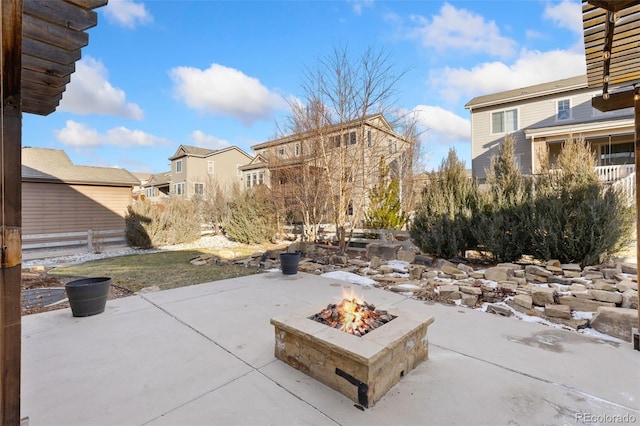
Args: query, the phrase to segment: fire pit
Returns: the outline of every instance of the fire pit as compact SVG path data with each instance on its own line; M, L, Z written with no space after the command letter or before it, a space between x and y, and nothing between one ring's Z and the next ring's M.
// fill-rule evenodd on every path
M428 358L427 328L435 319L426 312L427 307L418 303L412 304L410 308L391 307L385 311L377 311L374 306L356 298L344 298L339 304L331 304L325 309L312 308L272 318L270 322L275 328L275 356L279 359L341 393L364 407L371 407L394 385L406 374L420 363Z

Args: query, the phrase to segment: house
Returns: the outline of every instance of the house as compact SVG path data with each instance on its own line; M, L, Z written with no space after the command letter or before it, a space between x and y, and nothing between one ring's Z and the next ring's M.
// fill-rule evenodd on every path
M124 230L127 207L131 204L133 187L140 183L138 179L125 169L74 165L63 150L27 147L22 147L22 223L23 235L79 232L113 230Z
M253 157L236 146L232 146L217 150L184 145L180 145L173 156L169 157L171 164L171 171L152 176L152 177L145 187L151 197L166 195L180 196L190 198L196 196L207 197L207 191L217 185L223 188L230 188L235 185L239 185L241 181L241 174L240 167L252 161ZM153 194L150 192L153 187Z
M243 175L243 187L248 188L263 184L275 189L301 185L301 179L314 182L308 190L307 197L317 197L319 191L329 195L331 189L320 187L330 182L337 184L341 181L341 194L348 193L347 215L352 215L353 206L361 206L364 211L368 204L367 191L378 182L378 168L381 158L390 167L392 176L408 182L411 169L413 143L395 131L382 114L375 114L363 118L335 124L331 124L260 143L251 147L255 154L253 161L239 168ZM326 180L325 173L332 173L331 178ZM410 188L406 188L405 193L410 194Z
M485 171L490 165L491 157L497 154L499 146L507 135L513 136L516 142L515 149L516 161L524 174L536 174L540 169L542 155L549 155L548 160L552 166L562 148L562 144L570 138L582 138L592 146L597 158L596 169L603 181L633 180L634 167L634 117L632 108L603 113L592 107L591 101L593 97L601 94L601 89L587 87L587 75L584 75L473 98L465 106L471 113L472 174L482 182L486 177Z
M154 200L158 200L170 197L171 179L171 171L166 171L161 173L151 175L147 181L142 184L142 189L145 199Z

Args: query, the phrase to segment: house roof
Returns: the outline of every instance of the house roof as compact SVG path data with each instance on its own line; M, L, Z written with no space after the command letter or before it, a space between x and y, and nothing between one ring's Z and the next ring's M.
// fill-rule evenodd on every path
M374 119L378 119L382 121L384 127L376 127L380 130L383 130L389 132L393 132L392 128L382 114L378 113L361 118L331 125L324 127L325 131L328 133L339 131L355 127L359 127L362 124L373 125ZM250 148L255 151L269 147L304 139L305 135L313 133L310 131L297 133L268 141L254 145Z
M151 175L149 179L144 186L146 187L151 186L159 187L162 186L166 186L170 185L171 181L171 171L168 171L160 173Z
M206 158L212 156L221 154L232 150L236 150L245 155L249 160L253 159L252 156L236 146L235 145L220 149L214 150L206 148L190 146L186 145L180 145L176 151L174 155L168 158L170 161L184 157L189 156L201 158Z
M88 184L114 186L130 186L137 185L141 182L126 169L74 165L65 152L61 150L40 148L22 147L22 180L74 184Z
M106 5L108 0L31 0L17 3L22 5L22 27L21 106L23 112L41 115L48 115L56 109L75 69L75 62L81 58L81 48L88 44L88 34L84 31L97 25L97 15L93 9Z
M465 108L470 109L502 104L516 101L525 100L548 95L587 88L587 79L586 75L582 75L554 81L501 92L475 97L466 104Z

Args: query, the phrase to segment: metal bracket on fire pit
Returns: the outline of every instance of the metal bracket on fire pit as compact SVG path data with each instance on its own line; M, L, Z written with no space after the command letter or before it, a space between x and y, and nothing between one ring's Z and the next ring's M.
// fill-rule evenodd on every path
M340 369L336 368L334 373L339 376L344 378L352 384L358 387L358 403L364 407L368 409L368 384L364 383Z

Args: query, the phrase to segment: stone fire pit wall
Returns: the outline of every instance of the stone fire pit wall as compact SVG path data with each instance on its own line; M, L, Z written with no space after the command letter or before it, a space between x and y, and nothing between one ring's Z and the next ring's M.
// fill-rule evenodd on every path
M309 318L323 308L319 308L284 315L270 319L275 328L275 356L279 359L341 393L364 407L371 407L395 384L405 375L428 357L427 328L434 320L433 316L392 308L386 310L396 318L391 321L360 337L327 326Z

